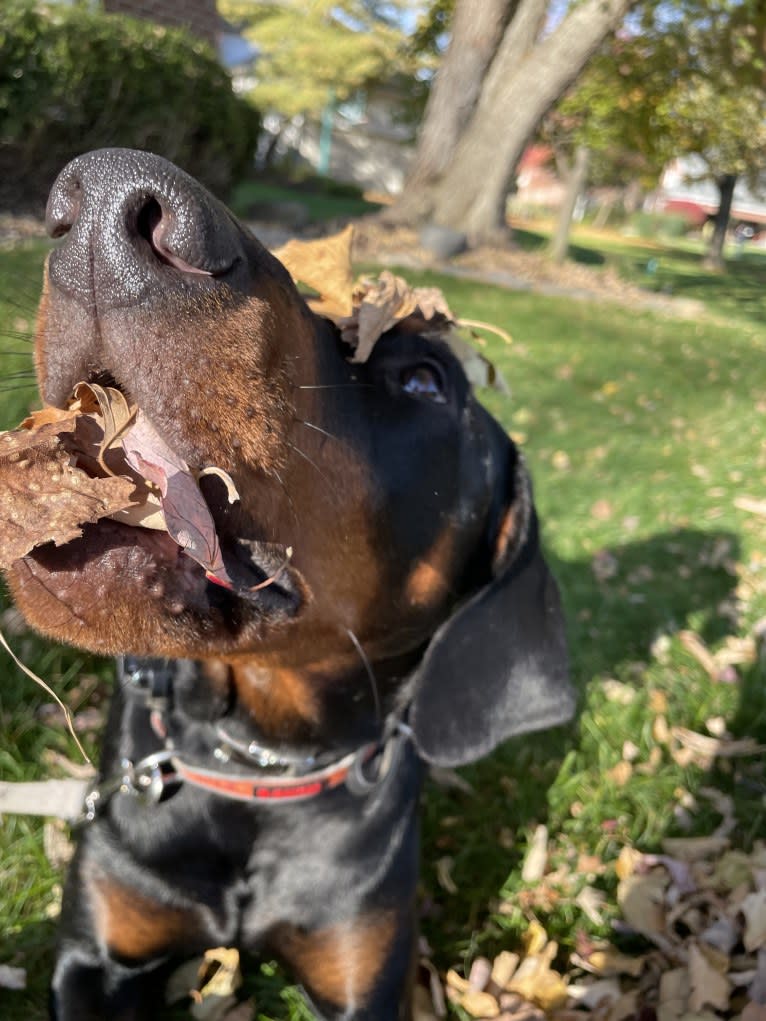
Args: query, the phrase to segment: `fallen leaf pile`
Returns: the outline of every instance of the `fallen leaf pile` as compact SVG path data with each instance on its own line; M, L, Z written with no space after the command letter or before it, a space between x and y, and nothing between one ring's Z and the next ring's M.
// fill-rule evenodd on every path
M595 942L578 932L576 949L562 965L557 943L550 941L537 919L530 921L522 953L503 951L492 961L477 957L465 978L454 969L446 975L446 998L473 1018L500 1018L504 1021L614 1021L715 1021L719 1019L766 1021L766 844L758 843L750 854L730 848L728 838L719 832L709 837L669 838L663 841L663 854L644 854L625 846L615 864L620 919L614 929L625 936L641 937L645 950L631 954L623 953L612 944ZM423 1010L422 989L420 1016L445 1016L438 1008L439 995Z
M67 411L48 407L28 417L17 429L0 434L0 568L6 568L38 546L50 542L60 546L82 535L82 526L106 518L167 532L183 551L203 566L209 579L230 589L234 586L225 569L212 517L190 467L169 448L143 413L130 405L118 389L80 382ZM232 502L238 497L230 479L218 469L207 469L223 476Z

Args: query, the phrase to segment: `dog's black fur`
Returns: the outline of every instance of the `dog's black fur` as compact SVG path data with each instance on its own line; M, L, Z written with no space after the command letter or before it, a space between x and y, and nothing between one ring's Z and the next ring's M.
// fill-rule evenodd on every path
M78 379L107 380L129 394L173 448L194 468L216 464L234 478L241 501L229 507L216 477L201 478L232 573L247 549L248 569L267 577L289 544L295 556L273 584L255 593L220 590L166 540L111 521L87 527L82 540L36 550L13 568L10 580L19 606L39 630L95 651L160 658L171 684L162 708L120 686L113 706L100 770L104 781L120 775L123 766L172 745L187 762L237 774L256 768L246 760L220 764L221 728L274 750L331 763L369 742L382 741L382 753L364 768L376 782L363 794L344 784L303 802L244 803L185 783L168 786L159 804L117 793L82 832L66 890L61 943L53 984L53 1016L60 1021L147 1021L169 962L223 944L283 958L322 1016L379 1019L408 1016L416 926L414 898L418 871L417 805L424 763L456 765L481 757L512 734L561 723L573 712L558 592L541 554L531 489L521 456L505 433L472 396L461 366L444 343L405 323L383 335L366 364L354 365L334 325L310 313L281 265L192 178L150 154L108 150L84 156L63 170L49 201L49 229L66 240L51 257L39 321L37 360L42 396L62 407Z

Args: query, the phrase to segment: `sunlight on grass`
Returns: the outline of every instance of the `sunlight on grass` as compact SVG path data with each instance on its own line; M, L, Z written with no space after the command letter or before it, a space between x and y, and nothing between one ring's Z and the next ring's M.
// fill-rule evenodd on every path
M766 832L766 780L761 759L721 760L709 770L675 758L659 724L705 732L708 721L721 717L731 734L766 741L766 691L762 661L751 657L717 678L707 671L681 632L692 632L713 654L752 635L766 613L766 556L762 518L734 506L742 495L762 500L766 478L766 340L762 307L752 297L763 286L766 262L758 255L740 262L733 277L701 279L696 253L661 255L676 288L704 300L717 321L674 321L638 311L507 291L429 274L405 273L412 282L441 285L459 315L496 323L513 334L511 347L494 337L481 343L511 385L510 399L491 391L482 397L524 448L534 476L546 547L562 588L568 619L574 677L581 695L581 716L572 728L509 743L489 760L462 771L474 792L430 786L425 808L424 869L421 893L425 932L442 967L503 947L513 949L530 916L542 918L548 931L570 948L578 932L606 931L614 912L615 858L626 843L650 850L686 819L678 808L693 798L692 832L708 832L719 818L699 789L710 784L733 797L736 808L735 846L748 847ZM0 992L1 1015L9 1021L41 1017L59 876L44 860L39 823L7 818L0 828L0 961L29 967L33 985L20 999ZM6 379L1 406L3 427L16 423L34 399L33 390L15 389L30 361L28 342L43 248L0 252L0 355ZM0 776L15 779L46 774L45 749L73 752L65 733L34 716L45 696L7 663L0 698ZM28 663L62 691L83 698L82 674L95 677L93 688L102 695L109 667L73 652L52 649L27 633L12 639ZM572 885L543 894L520 881L518 867L538 822L550 827L552 860L568 870ZM262 1016L298 1020L303 1009L273 966L265 965L254 982ZM577 245L592 245L629 274L639 275L648 253L641 245L589 241L584 233ZM608 897L602 929L575 905L575 894L588 881ZM582 855L595 856L605 866L596 879L577 873ZM635 749L629 770L621 769L627 741Z

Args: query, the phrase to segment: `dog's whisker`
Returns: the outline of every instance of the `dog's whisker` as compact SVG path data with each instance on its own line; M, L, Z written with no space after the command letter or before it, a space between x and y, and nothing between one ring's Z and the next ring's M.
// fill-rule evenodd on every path
M330 480L312 458L297 446L288 440L287 442L288 446L307 461L318 473L329 487L331 484Z
M328 384L306 385L299 385L295 388L302 390L322 390L333 389L356 388L372 388L372 384L364 383L344 383L340 384Z
M295 505L290 493L283 479L276 469L273 469L270 474L274 477L282 489L287 500L294 518L296 526L300 524L299 519Z
M346 632L351 640L364 666L371 688L373 699L376 722L380 723L382 720L382 708L377 681L369 659L363 647L355 634L350 628L346 628Z
M296 418L295 420L299 423L320 433L330 439L338 440L338 437L324 429L309 421Z

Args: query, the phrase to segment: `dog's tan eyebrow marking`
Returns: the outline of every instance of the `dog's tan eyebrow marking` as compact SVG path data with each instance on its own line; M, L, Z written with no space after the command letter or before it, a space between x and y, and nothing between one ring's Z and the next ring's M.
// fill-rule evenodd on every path
M430 549L417 564L411 572L405 586L405 598L410 605L421 608L432 607L448 594L451 586L451 570L454 553L455 537L453 529L448 526L440 533Z
M308 932L291 925L280 926L274 936L274 947L304 984L312 995L335 1006L355 1007L365 1003L373 989L379 973L386 963L395 934L397 917L395 911L374 911L351 921Z

